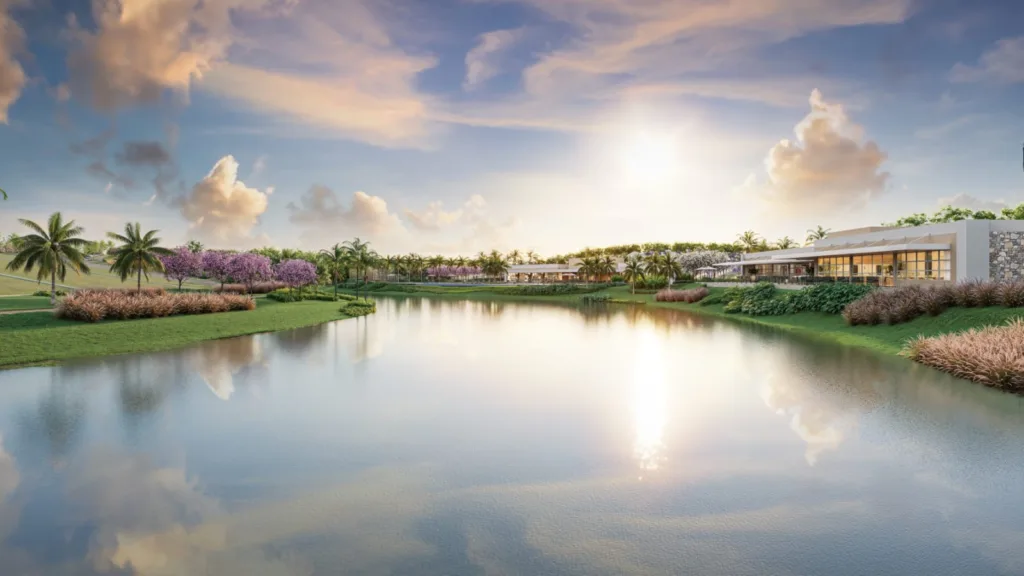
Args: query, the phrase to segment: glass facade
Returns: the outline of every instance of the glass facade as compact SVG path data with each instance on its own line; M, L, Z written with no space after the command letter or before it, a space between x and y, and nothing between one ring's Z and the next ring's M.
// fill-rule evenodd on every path
M897 261L897 277L903 279L928 280L951 280L951 274L950 251L945 250L941 251L923 251L899 253Z
M950 250L892 253L886 253L817 258L816 276L847 279L853 282L877 283L883 286L893 286L895 278L918 280L951 280Z

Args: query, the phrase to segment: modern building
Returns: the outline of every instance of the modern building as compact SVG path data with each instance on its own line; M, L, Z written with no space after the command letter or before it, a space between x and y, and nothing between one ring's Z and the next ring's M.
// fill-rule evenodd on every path
M577 260L571 260L567 264L530 264L510 265L508 275L508 280L514 282L527 282L544 283L577 281L578 270L582 263ZM625 269L625 262L616 262L616 271L620 273ZM607 281L611 277L599 277L591 280L600 281Z
M740 265L742 280L801 284L828 281L856 282L888 286L982 279L1001 280L1024 279L1024 221L1010 220L965 220L956 222L910 227L870 227L835 232L807 247L743 254L739 262L721 264L722 269Z

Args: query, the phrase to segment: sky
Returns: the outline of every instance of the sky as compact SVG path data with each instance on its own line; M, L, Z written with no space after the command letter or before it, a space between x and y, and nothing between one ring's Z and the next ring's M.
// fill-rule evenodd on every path
M992 209L1024 202L1021 143L1024 138L1024 26L1017 0L269 0L0 0L0 184L12 197L0 205L0 234L22 231L17 218L44 219L57 209L86 228L86 237L97 238L132 221L157 230L168 246L196 238L210 247L240 249L270 245L314 250L359 236L381 252L455 255L516 248L550 255L592 246L663 241L729 241L748 228L771 240L787 235L802 240L810 227L838 229L880 224L914 212L933 212L944 204Z

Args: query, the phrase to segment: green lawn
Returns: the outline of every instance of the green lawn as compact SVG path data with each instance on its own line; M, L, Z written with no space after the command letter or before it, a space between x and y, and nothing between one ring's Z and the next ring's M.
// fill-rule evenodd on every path
M49 297L23 296L5 296L0 298L0 312L7 311L45 309L50 308Z
M122 283L119 277L110 273L108 264L90 262L91 273L87 275L80 275L70 271L63 282L58 280L58 284L79 288L115 288L136 287L135 279ZM37 285L35 274L27 274L22 271L6 271L6 266L14 257L10 254L0 254L0 273L27 278L32 282L22 282L25 287L18 287L18 280L0 277L0 294L22 294L49 289L49 280ZM177 283L167 281L162 274L150 275L149 283L143 278L143 286L171 288L177 288ZM215 284L195 280L184 283L183 288L209 288ZM6 283L11 283L9 290L13 289L19 291L5 291Z
M346 318L340 311L343 302L325 302L311 301L283 304L260 297L257 309L252 311L125 321L114 321L91 324L56 319L50 312L32 312L0 316L0 368L53 363L68 359L171 349L206 340L303 327Z
M43 289L43 286L38 284L33 280L25 280L0 276L0 296L17 295L22 295L31 294L38 290ZM10 274L9 272L5 272L0 265L0 272Z
M722 305L700 306L696 304L656 302L653 294L631 294L628 287L616 287L599 292L594 295L606 294L616 299L646 303L644 308L671 308L724 318L732 321L764 325L841 343L870 349L889 354L898 354L906 341L920 335L929 336L991 325L1003 324L1013 318L1024 316L1024 309L1011 309L996 307L977 309L952 308L937 317L922 317L908 323L891 326L849 326L841 316L807 312L792 315L755 317L742 314L726 314ZM531 302L579 302L581 295L531 296L495 294L489 287L476 289L459 287L453 289L433 286L426 290L412 294L434 298ZM723 292L721 288L711 288L711 294ZM369 293L385 295L389 293L382 291ZM407 293L397 292L392 295L411 295Z

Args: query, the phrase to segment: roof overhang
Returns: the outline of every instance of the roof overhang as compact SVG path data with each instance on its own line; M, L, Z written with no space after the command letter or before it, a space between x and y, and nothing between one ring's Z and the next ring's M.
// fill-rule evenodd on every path
M819 251L813 253L813 258L822 257L881 253L893 252L950 250L950 244L946 243L906 243L904 244L896 244L839 249Z

